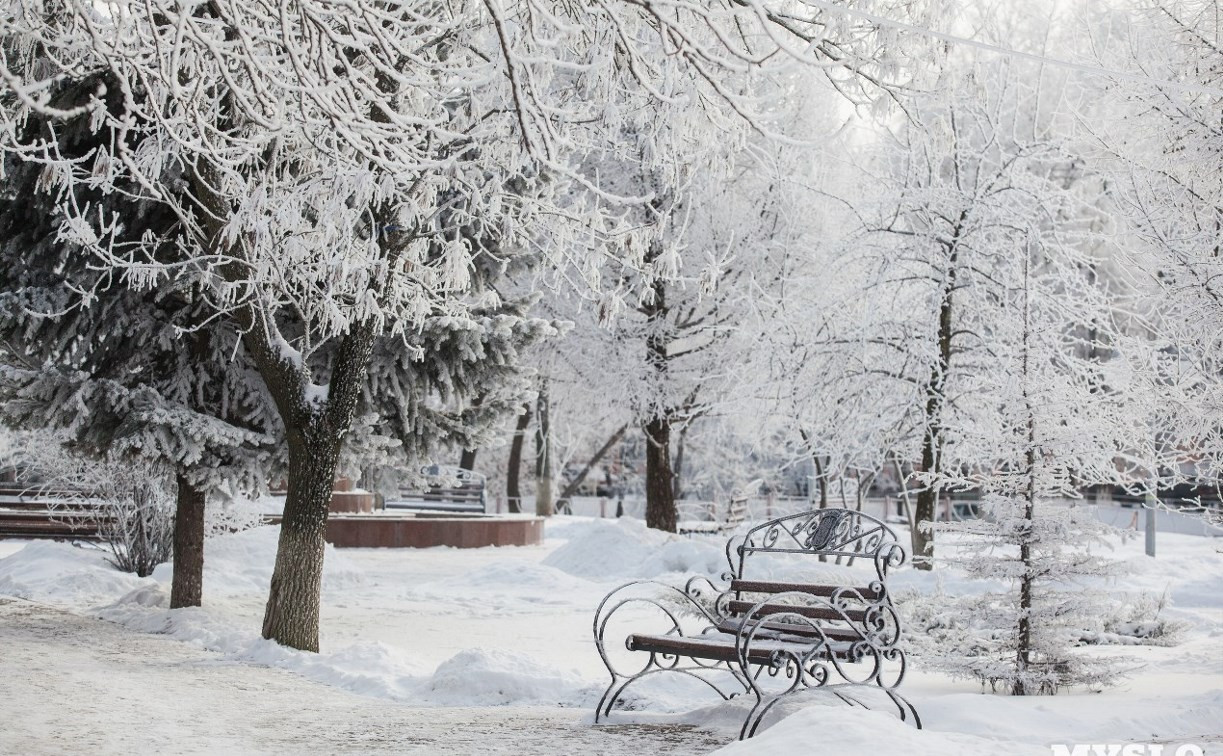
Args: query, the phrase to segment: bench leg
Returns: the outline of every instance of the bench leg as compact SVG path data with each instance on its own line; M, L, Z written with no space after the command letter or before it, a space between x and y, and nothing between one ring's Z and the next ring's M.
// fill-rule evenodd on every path
M661 673L671 673L683 675L699 681L713 690L725 701L736 697L751 689L749 685L745 682L735 669L727 666L706 666L698 664L698 669L688 668L681 668L677 666L679 659L665 663L659 663L655 655L651 653L651 659L647 667L637 674L627 678L611 671L612 681L601 697L596 707L595 722L599 723L601 719L606 719L629 686L648 676ZM730 675L744 690L727 692L715 682L699 672L706 671Z
M914 725L916 729L923 729L920 717L912 703L902 696L893 690L886 690L887 695L897 707L899 711L901 720Z

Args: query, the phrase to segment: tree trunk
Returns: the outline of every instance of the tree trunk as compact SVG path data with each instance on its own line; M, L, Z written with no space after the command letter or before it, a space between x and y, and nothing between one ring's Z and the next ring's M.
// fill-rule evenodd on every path
M1028 300L1030 261L1025 258L1024 275L1024 316L1022 366L1023 396L1027 418L1027 442L1025 454L1027 484L1024 507L1024 522L1020 537L1020 559L1022 570L1019 582L1019 607L1017 627L1016 660L1016 678L1012 687L1013 696L1040 692L1029 687L1028 672L1032 663L1032 634L1031 615L1033 590L1036 570L1033 551L1035 536L1034 519L1037 489L1037 469L1035 411L1028 391L1030 336L1030 305Z
M1022 572L1019 583L1019 608L1017 628L1016 661L1017 674L1012 689L1013 696L1039 692L1028 688L1027 674L1031 664L1032 641L1031 632L1031 615L1034 575L1032 540L1035 498L1030 494L1025 504L1025 532L1021 535L1020 554Z
M815 479L818 483L819 487L819 508L824 509L828 508L828 502L827 481L825 477L825 468L821 455L816 452L813 444L811 435L805 430L800 428L799 433L811 457L815 474Z
M914 527L912 531L913 565L916 569L933 569L934 549L933 525L940 488L938 477L941 473L944 453L943 416L946 397L946 384L950 368L953 330L954 298L957 277L958 249L953 242L949 252L946 273L940 300L938 328L937 334L938 358L932 369L926 388L925 423L921 451L922 472L930 477L918 495ZM955 233L957 240L967 215L961 214Z
M525 403L521 414L517 417L514 435L511 441L506 479L506 491L508 511L512 513L518 513L522 512L521 501L520 480L522 455L525 442L526 431L531 421L532 411L530 404Z
M338 455L345 434L350 430L361 391L365 385L379 325L372 318L353 323L340 341L332 359L326 400L321 407L307 393L314 384L309 367L287 355L274 316L253 297L230 312L243 335L244 343L275 404L286 431L289 456L289 482L277 553L263 625L263 637L300 650L318 651L319 623L324 536ZM225 219L231 216L232 208L214 189L221 184L219 170L203 158L189 172L208 246L219 254L232 256L233 261L219 270L231 283L244 284L246 273L240 249L232 249L225 240ZM394 270L400 255L413 238L405 229L396 229L380 234L379 243L388 270ZM379 299L385 290L385 281L375 282L370 292ZM391 227L389 222L379 221L378 226ZM374 216L384 216L383 207Z
M913 568L929 570L933 568L933 552L934 548L932 528L934 523L939 489L936 483L931 480L918 493L916 503L912 533ZM938 467L935 435L931 430L927 430L923 438L921 461L923 471L928 471L938 474Z
M918 493L912 532L913 566L917 569L929 570L933 568L934 548L932 528L936 518L936 511L940 489L937 479L933 476ZM921 466L923 472L936 477L942 470L942 446L943 440L940 416L942 409L942 382L941 373L936 383L932 382L927 391L926 419L927 423L921 446Z
M677 515L675 503L675 492L670 452L673 411L667 408L658 408L643 427L646 440L646 523L649 527L672 532L677 531ZM652 300L641 309L647 318L649 328L646 340L646 357L653 374L652 379L659 386L665 386L669 371L671 328L669 323L666 284L660 279L653 283ZM649 260L657 259L661 250L652 244Z
M326 526L340 444L327 433L298 431L289 433L289 478L276 560L263 625L263 637L297 649L317 652L319 648L319 620L321 585Z
M472 449L464 449L461 454L459 466L462 470L473 471L478 450Z
M673 461L672 478L673 498L677 501L683 499L683 488L682 481L684 454L687 431L689 426L686 423L681 430L676 441L676 450Z
M648 527L671 532L677 532L677 516L674 493L670 454L670 441L671 425L668 418L663 417L653 419L644 426L646 442L646 523Z
M549 402L546 383L541 386L538 402L538 415L536 439L536 512L538 516L549 517L554 513L553 494L553 475L549 412Z
M821 455L813 455L813 461L817 479L819 486L819 508L824 509L828 508L828 482L825 473Z
M174 533L173 575L170 602L170 608L201 606L202 600L204 553L204 536L206 492L194 486L181 474L176 477L177 493Z

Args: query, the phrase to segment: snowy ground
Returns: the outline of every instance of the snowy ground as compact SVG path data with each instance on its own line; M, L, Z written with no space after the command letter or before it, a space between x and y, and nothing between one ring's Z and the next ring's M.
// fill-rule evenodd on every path
M949 679L913 665L903 690L922 714L927 729L919 732L883 713L819 705L802 708L745 745L731 743L743 710L680 687L657 689L647 711L621 715L615 728L591 727L591 709L606 681L591 639L592 608L609 588L636 576L678 581L686 573L723 571L720 539L667 538L633 523L574 518L551 520L545 546L478 550L327 550L321 655L294 653L259 639L258 632L275 545L274 527L223 537L208 542L204 609L167 611L168 569L144 580L110 570L100 552L53 543L0 542L0 594L25 600L0 600L0 700L5 701L0 753L240 752L571 753L706 753L728 743L725 753L806 754L815 742L827 753L1049 754L1051 743L1143 743L1198 744L1208 753L1223 753L1223 539L1161 533L1159 559L1143 557L1141 540L1118 544L1115 556L1132 562L1135 574L1111 588L1118 593L1169 593L1166 615L1186 625L1179 646L1104 648L1097 653L1124 653L1141 665L1127 681L1102 693L1070 692L1049 699L983 695L975 683ZM968 577L944 569L931 574L900 572L893 581L897 590L973 590Z

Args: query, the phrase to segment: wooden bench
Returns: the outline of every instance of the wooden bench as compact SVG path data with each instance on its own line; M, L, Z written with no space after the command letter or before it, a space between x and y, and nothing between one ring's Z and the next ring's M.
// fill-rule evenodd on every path
M749 497L745 494L735 493L729 500L724 514L718 518L716 511L709 521L686 517L681 519L677 524L677 531L682 534L726 534L735 532L747 519L749 513L748 502ZM709 508L713 509L715 505L711 504Z
M384 509L483 514L486 510L486 486L484 476L466 469L432 465L422 468L421 474L427 482L426 487L415 489L401 489L398 496L384 499Z
M0 484L0 538L40 538L96 540L102 537L102 531L113 522L113 517L85 492L45 487L37 485L29 486L4 482Z
M830 694L841 702L865 706L876 700L896 709L901 719L921 727L915 708L896 691L905 674L906 656L900 646L900 621L885 584L888 571L904 563L906 555L893 530L873 517L847 509L822 509L773 519L727 541L726 552L730 570L721 589L706 577L691 578L683 588L650 581L635 581L610 592L597 607L593 628L596 646L612 678L597 706L596 721L608 717L632 684L660 673L681 674L700 681L726 699L749 693L757 699L741 726L740 739L753 736L766 715L785 697L803 691ZM827 573L831 564L842 575L865 571L847 582L791 582L751 578L746 568L760 564L764 554L810 557L814 571ZM661 624L657 628L620 635L622 627L610 632L630 653L627 661L612 658L608 632L617 616L632 626L650 618L638 610L645 606Z

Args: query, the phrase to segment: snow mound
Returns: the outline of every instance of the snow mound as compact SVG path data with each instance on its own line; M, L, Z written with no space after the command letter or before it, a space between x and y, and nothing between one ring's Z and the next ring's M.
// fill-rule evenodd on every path
M569 529L573 536L544 559L542 564L572 575L589 578L648 578L670 573L689 573L716 574L726 569L721 545L707 539L685 538L648 528L637 520L622 518L617 520L601 520L590 523L588 527Z
M463 651L442 663L422 687L424 694L433 704L455 706L482 706L515 704L584 705L594 692L576 671L556 669L526 654L496 650L472 649Z
M264 639L250 629L235 625L206 606L169 610L167 589L160 585L149 585L130 592L112 604L97 610L98 616L139 632L163 634L176 640L218 653L227 660L252 663L289 670L309 679L360 694L395 700L409 700L418 682L418 667L399 650L378 642L363 642L319 654L298 651Z
M765 753L775 756L805 756L812 752L812 743L818 743L820 752L838 754L880 754L895 753L910 756L945 756L949 754L970 754L1048 756L1049 746L1008 742L975 735L934 731L929 729L919 730L890 714L854 707L829 703L809 705L797 711L749 740L737 742L713 752L719 756L750 756Z
M152 579L139 577L118 570L106 561L106 552L99 549L87 549L56 542L32 542L14 554L0 560L0 593L40 602L62 605L87 605L110 601L114 597L154 583Z
M588 603L589 582L555 568L523 561L504 560L490 563L465 572L410 588L405 596L417 600L444 601L448 603L473 604L506 610L534 611L538 606L566 606L577 603L583 606Z
M215 536L205 541L204 595L210 597L264 594L268 591L275 562L279 533L279 526L262 526L245 531ZM345 556L328 543L324 551L323 592L341 592L363 584L364 574ZM172 581L173 568L171 562L159 566L153 573L154 578L168 585Z

